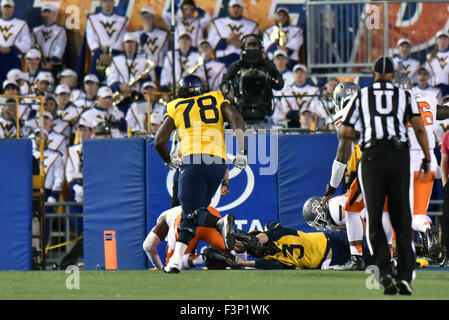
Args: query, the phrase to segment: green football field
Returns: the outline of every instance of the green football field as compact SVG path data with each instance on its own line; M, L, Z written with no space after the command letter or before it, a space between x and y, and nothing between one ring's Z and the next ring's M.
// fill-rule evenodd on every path
M27 300L31 299L94 300L102 299L137 300L143 299L172 300L261 300L336 299L340 300L353 299L427 299L434 300L449 299L449 271L426 271L418 270L416 279L412 285L414 293L411 297L398 295L392 296L384 296L381 290L367 289L366 284L369 274L364 272L347 272L312 270L301 271L287 270L272 271L254 270L222 270L218 271L190 270L175 274L165 274L159 271L80 271L76 281L76 273L69 274L62 271L0 272L0 299ZM79 289L74 288L70 290L66 286L72 287L79 283Z

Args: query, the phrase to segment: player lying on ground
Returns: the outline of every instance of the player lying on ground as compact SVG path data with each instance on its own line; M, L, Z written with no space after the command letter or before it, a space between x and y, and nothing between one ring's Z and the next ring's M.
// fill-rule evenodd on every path
M182 213L182 208L178 206L163 212L158 218L156 224L147 236L143 244L143 248L151 262L158 270L163 270L164 266L160 258L157 246L165 239L167 240L166 259L166 264L168 264L169 260L173 255L178 237L178 229L181 221ZM212 249L207 250L202 254L194 254L194 251L201 239L210 245L221 250L226 258L231 258L232 256L228 250L226 250L223 238L220 232L216 229L203 227L198 227L194 237L190 242L182 258L182 269L186 269L199 266L206 264L209 269L224 268L228 265L225 263L218 264L213 253L218 250ZM217 218L221 218L220 213L214 208L210 206L206 209ZM241 259L246 259L246 253L238 256Z
M344 263L348 257L348 249L345 245L345 239L338 236L338 232L323 232L307 233L291 228L284 227L277 223L272 221L267 223L266 232L257 232L247 233L239 229L234 230L235 242L234 251L238 253L246 252L251 256L259 259L255 260L241 260L237 257L234 261L228 260L229 265L234 267L238 266L251 267L258 269L330 269L332 265L336 265Z

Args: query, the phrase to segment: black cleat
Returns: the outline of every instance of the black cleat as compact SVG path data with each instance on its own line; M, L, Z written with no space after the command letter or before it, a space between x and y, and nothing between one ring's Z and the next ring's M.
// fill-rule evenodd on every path
M397 287L394 285L392 276L388 274L386 275L380 279L380 283L381 283L384 289L384 294L387 295L395 295L397 292Z
M441 248L438 237L439 236L439 232L437 227L433 226L429 227L424 234L424 238L426 239L425 243L427 244L427 249L428 253L431 257L436 259L440 253L441 252Z
M220 232L223 238L226 249L231 250L235 249L234 248L235 242L235 236L233 235L233 231L235 223L235 219L233 215L231 214L227 214L226 216L221 218L217 223L217 228Z
M354 255L352 255L350 259L344 264L342 265L336 266L334 270L347 271L362 271L366 269L365 264L362 256Z
M411 295L412 293L412 289L410 284L405 280L401 280L397 282L397 287L399 290L399 294L404 295Z

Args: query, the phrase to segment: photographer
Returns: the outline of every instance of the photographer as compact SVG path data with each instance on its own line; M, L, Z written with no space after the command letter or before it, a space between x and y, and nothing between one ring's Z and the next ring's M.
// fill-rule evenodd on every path
M272 104L273 94L272 89L279 90L284 86L284 81L282 75L271 61L267 59L263 49L262 42L259 36L254 34L250 34L242 37L242 51L239 60L230 65L227 73L224 77L220 86L222 90L233 102L242 115L246 123L256 128L268 128L270 125L264 117L273 115L273 109Z

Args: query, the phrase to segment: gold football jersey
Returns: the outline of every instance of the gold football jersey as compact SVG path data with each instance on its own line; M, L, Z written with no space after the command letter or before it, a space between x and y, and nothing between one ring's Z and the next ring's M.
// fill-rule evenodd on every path
M286 265L293 266L297 269L314 269L319 267L326 253L327 247L327 239L324 233L321 232L307 233L277 225L275 228L267 232L270 239L280 251L272 255L263 256L263 259L272 259L277 260Z
M224 137L224 122L221 107L223 102L228 102L220 91L213 91L201 95L188 98L182 98L176 99L167 104L167 111L165 116L169 116L173 119L178 130L180 145L180 150L182 157L194 154L207 154L220 157L226 160L226 149Z

